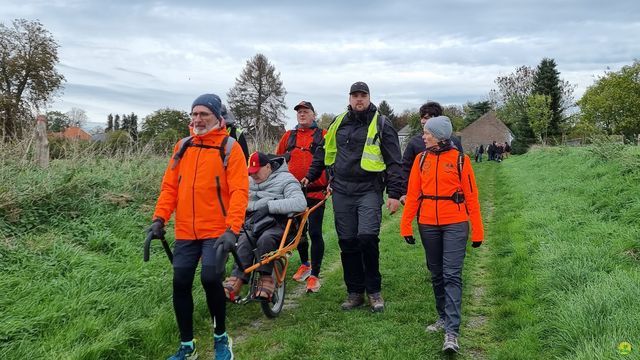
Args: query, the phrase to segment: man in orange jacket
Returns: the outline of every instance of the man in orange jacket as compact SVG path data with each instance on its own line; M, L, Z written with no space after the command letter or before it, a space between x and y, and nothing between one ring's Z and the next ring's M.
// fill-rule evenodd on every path
M478 191L470 158L454 148L450 140L452 128L449 118L445 116L438 116L425 121L423 139L426 146L426 151L416 156L409 177L406 202L400 225L401 234L409 244L414 244L412 221L417 217L420 235L426 255L427 265L431 275L436 307L439 317L435 323L427 327L427 331L445 330L444 352L459 352L458 341L461 311L462 285L461 277L466 245L469 235L469 221L471 225L471 238L474 248L479 247L484 239L484 233L478 198Z
M275 154L286 156L289 170L299 182L304 178L311 165L316 148L320 146L327 131L318 127L316 121L316 115L313 105L307 101L302 101L293 108L297 113L298 125L292 130L287 131L280 140ZM325 207L323 204L309 215L308 223L298 248L301 264L292 279L302 282L306 280L306 286L307 292L318 292L320 287L319 274L324 252L324 243L322 231L323 217ZM306 190L307 207L311 208L323 200L328 183L325 171L317 180L307 185ZM309 263L309 243L306 235L307 229L311 240L311 263Z
M203 94L193 102L191 111L192 127L192 136L183 139L175 145L172 158L165 172L150 231L156 239L164 235L164 226L175 210L175 243L173 265L173 301L176 318L180 332L181 343L177 353L168 359L172 360L193 359L197 358L193 335L192 315L193 311L192 285L198 261L202 262L201 279L212 320L215 324L214 335L214 347L217 359L233 359L230 339L225 328L226 299L222 283L223 265L216 258L216 247L224 243L235 243L243 222L248 200L249 183L244 155L240 145L227 135L221 111L221 99L215 94Z

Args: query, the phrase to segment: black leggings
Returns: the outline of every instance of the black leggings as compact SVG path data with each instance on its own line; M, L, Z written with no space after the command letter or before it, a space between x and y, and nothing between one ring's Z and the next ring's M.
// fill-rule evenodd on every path
M182 240L176 241L174 253L173 302L176 318L180 333L181 341L193 341L193 307L192 287L198 260L201 259L201 282L205 292L207 303L212 320L215 324L214 334L221 335L226 331L225 325L226 313L226 299L222 283L221 272L216 271L215 260L215 254L213 250L214 239L210 240L202 240L188 241Z
M299 253L301 262L304 263L309 261L309 252L308 254L309 243L306 239L307 229L311 242L311 275L318 277L319 275L325 247L322 231L323 217L325 206L324 204L310 214L307 223L303 236L305 241L301 241L298 246L297 249ZM317 204L322 200L307 198L308 207L311 208Z

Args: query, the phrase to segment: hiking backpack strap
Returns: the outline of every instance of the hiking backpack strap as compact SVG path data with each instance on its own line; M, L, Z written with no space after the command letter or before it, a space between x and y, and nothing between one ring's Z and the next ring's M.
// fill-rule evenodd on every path
M226 136L223 140L220 147L220 154L222 158L224 168L226 169L228 164L229 159L231 152L233 146L236 141L236 139L230 136Z
M285 151L286 153L290 153L293 149L298 148L301 150L311 152L311 154L314 154L316 150L321 143L323 139L322 129L318 128L314 128L313 139L309 149L304 148L296 145L297 137L297 130L291 130L290 133Z
M460 186L462 186L462 172L464 164L464 153L460 151L458 151L457 165L458 175L460 183Z
M182 139L180 141L179 149L173 157L173 163L171 167L172 171L177 166L179 162L182 158L188 147L196 147L205 148L218 149L223 163L224 168L226 169L228 164L228 160L230 156L233 145L236 141L233 137L229 136L225 136L220 146L205 145L199 144L193 144L193 137L189 136Z
M297 131L297 130L293 129L295 130L291 130L288 138L287 145L285 151L287 153L291 152L295 147L296 149Z
M187 148L192 145L193 136L189 136L180 140L179 144L179 149L173 157L173 163L171 167L172 171L176 167L186 151Z

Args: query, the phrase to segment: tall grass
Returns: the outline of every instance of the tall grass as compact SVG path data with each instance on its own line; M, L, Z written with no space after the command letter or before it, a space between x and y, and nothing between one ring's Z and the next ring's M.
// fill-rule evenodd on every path
M617 359L616 345L623 341L640 344L640 279L639 170L630 165L640 157L637 149L579 149L547 148L501 162L476 165L487 234L486 245L468 251L464 271L463 325L461 332L462 358L525 359ZM156 247L150 262L142 264L141 247L168 158L130 152L111 157L82 150L65 160L54 160L48 170L35 169L18 151L0 147L0 294L0 359L159 359L176 350L177 332L171 302L171 268ZM326 255L321 276L323 286L318 294L304 294L300 285L288 280L287 307L275 321L264 318L257 304L228 306L228 329L234 339L238 359L441 359L442 334L426 334L424 326L437 318L422 247L406 245L398 234L399 215L384 214L380 248L386 311L375 315L365 308L344 313L339 307L345 293L330 203L325 216ZM196 335L202 356L212 356L211 324L201 288L194 285ZM299 260L294 256L290 267L295 270Z
M627 162L639 159L638 148L605 149L592 147L583 149L550 148L535 151L509 161L498 169L498 186L494 229L495 241L492 264L494 283L491 296L496 300L493 331L500 344L491 355L500 359L617 359L616 346L623 341L639 344L640 339L640 304L637 300L640 295L639 278L640 226L637 220L640 215L640 169L630 169ZM611 156L613 151L617 151L619 156Z

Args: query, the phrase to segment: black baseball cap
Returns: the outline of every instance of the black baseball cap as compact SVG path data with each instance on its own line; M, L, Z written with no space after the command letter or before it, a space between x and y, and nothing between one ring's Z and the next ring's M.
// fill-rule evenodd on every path
M303 107L311 110L315 113L314 107L313 106L310 102L306 101L302 101L294 107L294 111L296 111L301 107Z
M369 88L367 84L363 82L355 82L355 83L351 85L350 91L349 94L352 94L356 92L362 92L368 94L369 94Z

